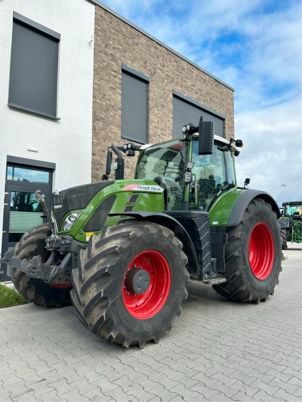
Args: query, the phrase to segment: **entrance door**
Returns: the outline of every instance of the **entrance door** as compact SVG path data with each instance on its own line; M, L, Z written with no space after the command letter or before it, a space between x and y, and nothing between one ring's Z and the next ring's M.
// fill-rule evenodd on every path
M42 212L40 204L35 200L35 191L39 189L45 196L48 206L50 206L52 187L52 170L44 168L36 167L8 162L7 165L5 194L4 215L2 243L2 257L8 249L14 246L19 241L23 234L27 232L34 227L43 223L42 218ZM0 281L9 280L9 276L5 264L1 264L0 277Z

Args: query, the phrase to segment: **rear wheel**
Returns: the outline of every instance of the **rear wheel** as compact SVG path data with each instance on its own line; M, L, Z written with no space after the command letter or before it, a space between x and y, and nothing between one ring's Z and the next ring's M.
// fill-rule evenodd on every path
M12 268L11 277L15 287L22 296L28 301L40 306L48 308L51 307L62 307L70 304L70 288L62 288L48 285L48 284L41 280L30 277L24 273ZM49 225L41 225L34 228L29 232L23 235L19 243L15 246L14 255L20 259L26 259L30 260L33 256L41 255L42 261L46 261L49 253L45 248L45 239L50 233Z
M281 233L282 249L284 250L288 249L287 240L287 229L283 228L281 228Z
M275 287L278 283L278 279L281 268L281 241L279 229L276 216L270 205L260 198L252 201L245 212L242 220L239 225L231 229L228 234L228 239L225 256L226 260L226 274L227 282L222 284L213 286L214 290L226 298L234 301L247 302L256 302L265 301L269 295L272 295Z
M182 244L169 229L157 224L148 222L128 221L119 225L109 228L104 234L91 239L87 248L81 255L79 268L72 271L73 282L72 299L80 318L95 334L104 338L108 341L118 343L126 347L133 345L144 346L146 342L151 341L157 342L162 334L170 328L175 316L181 314L181 302L188 297L185 284L189 276L186 269L187 258L182 251Z

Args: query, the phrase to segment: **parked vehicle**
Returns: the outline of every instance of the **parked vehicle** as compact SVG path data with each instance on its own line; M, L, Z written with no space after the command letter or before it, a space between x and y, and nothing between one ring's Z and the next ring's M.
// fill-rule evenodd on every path
M282 214L280 220L279 218L281 228L282 244L282 249L287 249L287 242L291 242L300 243L302 242L302 201L287 201L282 204L283 208Z
M120 147L112 145L107 154L106 174L101 182L71 188L54 194L52 211L47 211L42 193L35 194L44 209L47 222L24 235L13 251L5 257L11 268L12 279L17 289L27 300L43 307L64 306L71 300L81 321L95 334L125 347L136 345L142 347L149 341L157 342L163 333L170 329L175 317L181 313L181 306L187 295L186 284L189 278L212 286L217 293L232 301L260 303L273 294L281 269L281 242L277 219L280 215L278 207L273 198L266 192L237 187L234 161L242 144L242 140L228 140L213 135L213 124L201 119L198 128L189 123L183 127L181 138L159 144L139 146L130 143ZM135 179L124 179L124 155L131 157L138 153ZM107 180L113 165L115 172L115 180Z

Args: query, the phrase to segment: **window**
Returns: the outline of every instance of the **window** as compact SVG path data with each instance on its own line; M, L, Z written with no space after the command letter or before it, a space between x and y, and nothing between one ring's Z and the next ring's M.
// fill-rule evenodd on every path
M15 181L33 183L48 183L49 181L49 171L34 169L29 168L25 167L12 166L8 166L7 169L7 180L11 180Z
M207 211L211 203L217 196L220 192L228 189L236 185L234 165L232 154L228 151L224 152L221 150L216 142L213 148L213 153L210 155L199 155L198 152L199 145L197 140L193 142L193 154L192 158L193 162L193 167L192 172L195 183L195 191L197 192L198 206Z
M132 69L127 68L127 71L123 66L122 75L122 120L121 124L122 128L122 138L128 139L143 144L147 142L148 112L148 78L141 74L133 73Z
M60 35L14 12L10 74L9 97L8 104L12 107L26 111L31 112L51 118L57 118L57 85L58 63L58 51Z
M173 138L179 138L181 134L181 130L182 126L188 123L192 123L198 126L201 115L205 121L213 121L214 130L214 134L224 137L224 119L218 116L207 111L197 104L177 95L173 95Z

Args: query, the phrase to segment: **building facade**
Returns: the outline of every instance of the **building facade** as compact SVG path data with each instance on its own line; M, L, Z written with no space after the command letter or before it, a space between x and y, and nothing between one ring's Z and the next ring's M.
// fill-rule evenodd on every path
M96 5L95 14L94 75L93 117L92 168L92 180L99 180L104 170L106 148L111 142L119 144L128 140L143 143L153 143L163 141L179 135L182 125L189 122L198 123L201 115L213 121L215 134L229 138L234 135L234 93L231 87L194 64L129 22L102 6ZM131 162L132 169L126 170L128 177L133 174L133 159L126 161L126 167Z
M41 214L38 210L34 195L35 189L40 188L48 198L51 191L90 181L91 173L93 67L94 50L93 46L95 5L85 0L55 0L43 2L39 0L5 0L0 2L0 179L0 197L1 201L0 226L2 233L0 237L0 250L4 253L9 246L13 246L27 230L41 222ZM2 280L6 278L2 271Z
M19 240L23 233L41 222L41 213L33 195L36 190L41 189L49 200L52 191L85 183L100 180L105 168L105 156L109 145L132 141L140 144L160 142L180 135L181 126L187 122L198 123L200 116L213 121L215 134L227 137L234 135L233 89L221 81L121 17L95 0L55 0L44 2L37 0L2 0L0 4L0 153L0 203L3 207L3 214L0 213L0 225L2 232L0 239L1 256ZM126 175L132 177L135 159L126 161ZM7 279L3 263L0 270L0 280Z

